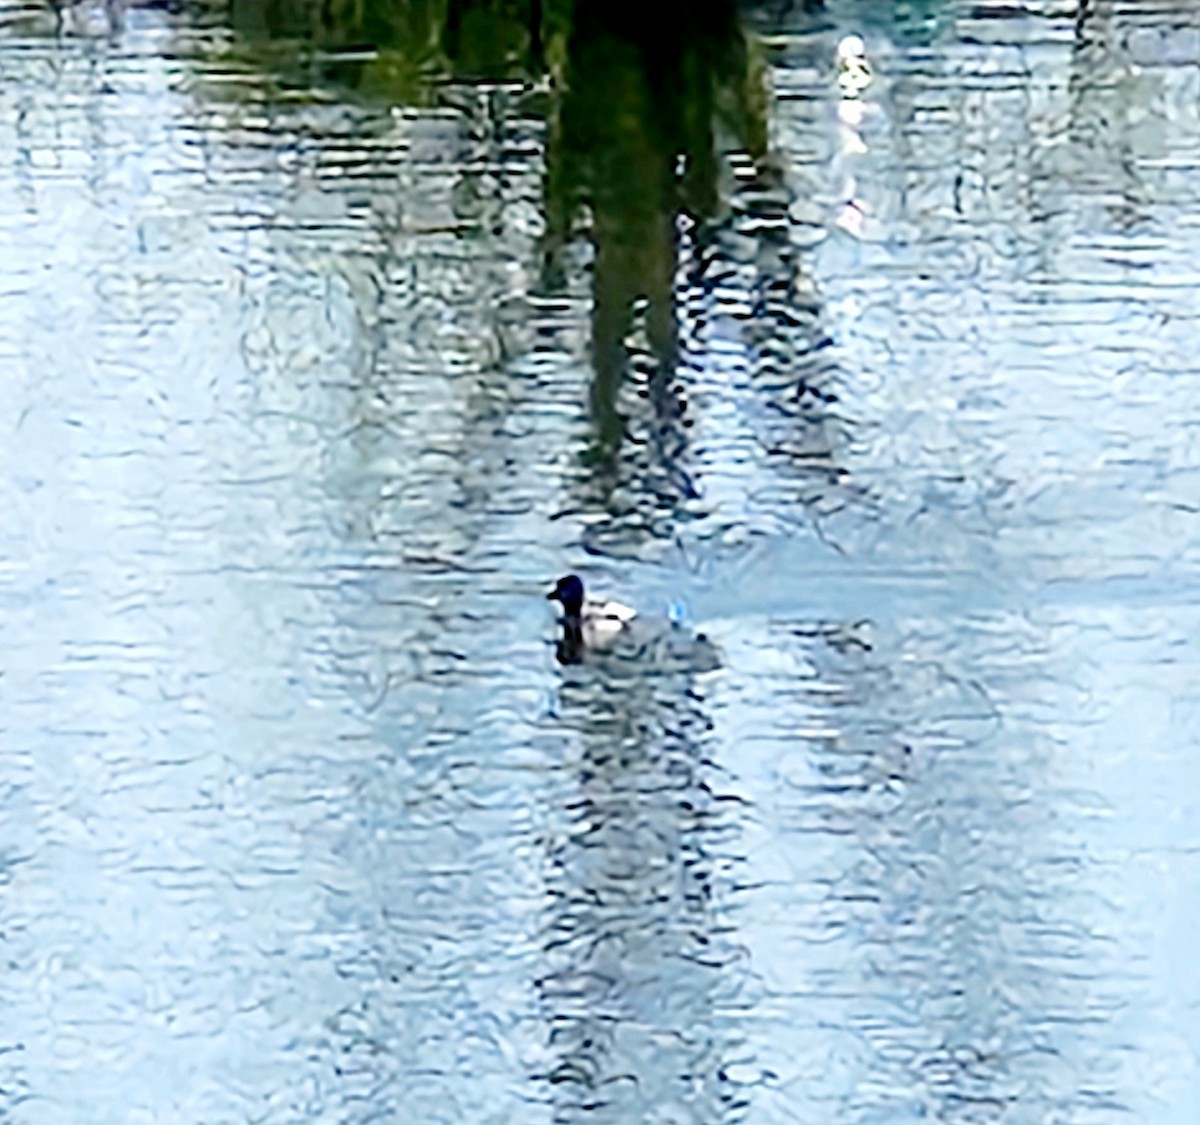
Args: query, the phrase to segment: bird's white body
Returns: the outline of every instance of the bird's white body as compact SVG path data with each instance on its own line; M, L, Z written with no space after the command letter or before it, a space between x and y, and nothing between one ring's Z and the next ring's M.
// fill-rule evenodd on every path
M585 601L580 618L580 628L585 644L595 647L613 639L623 631L630 621L636 617L636 612L633 608L616 601L588 597Z

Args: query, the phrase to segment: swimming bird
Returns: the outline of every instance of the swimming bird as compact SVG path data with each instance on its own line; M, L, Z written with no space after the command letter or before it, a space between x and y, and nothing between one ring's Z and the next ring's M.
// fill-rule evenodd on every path
M636 614L635 609L615 601L586 596L583 582L577 575L569 574L559 579L554 590L547 595L548 599L560 602L563 608L562 625L567 636L587 647L599 647L612 640L623 631Z

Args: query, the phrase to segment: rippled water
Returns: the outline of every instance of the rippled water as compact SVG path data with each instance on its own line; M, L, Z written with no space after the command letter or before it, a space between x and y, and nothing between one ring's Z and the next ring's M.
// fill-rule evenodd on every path
M483 82L478 51L444 74L363 34L295 56L296 27L256 28L253 5L36 7L0 6L0 785L0 1119L15 1122L501 1122L1190 1123L1200 1119L1198 674L1200 363L1200 19L1186 0L970 5L806 5L746 14L746 48L712 56L712 166L694 146L680 199L644 175L659 156L611 30L580 22L566 49L574 85L514 72ZM642 606L638 628L610 653L562 664L544 591L568 568Z

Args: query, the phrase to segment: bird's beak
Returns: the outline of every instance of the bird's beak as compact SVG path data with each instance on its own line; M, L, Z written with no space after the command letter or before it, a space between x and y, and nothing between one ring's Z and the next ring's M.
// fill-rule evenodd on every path
M552 591L546 595L546 600L559 600L560 596L558 591Z

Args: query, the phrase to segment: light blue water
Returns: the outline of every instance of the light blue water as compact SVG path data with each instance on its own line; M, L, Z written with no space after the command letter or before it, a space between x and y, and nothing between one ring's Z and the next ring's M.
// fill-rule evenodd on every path
M450 83L418 109L324 85L312 97L242 50L224 12L97 7L4 9L0 29L0 942L0 1119L16 1122L782 1122L1192 1125L1200 1113L1200 972L1193 952L1200 884L1197 282L1200 30L1190 5L1098 3L1086 20L1048 3L1009 19L963 5L886 27L853 5L751 20L767 84L771 169L757 171L718 130L720 207L711 223L678 226L674 284L686 417L637 393L635 336L617 401L626 427L609 468L590 462L597 269L580 237L555 288L542 276L549 127L517 86ZM546 590L568 568L644 609L629 643L583 664L559 665Z

